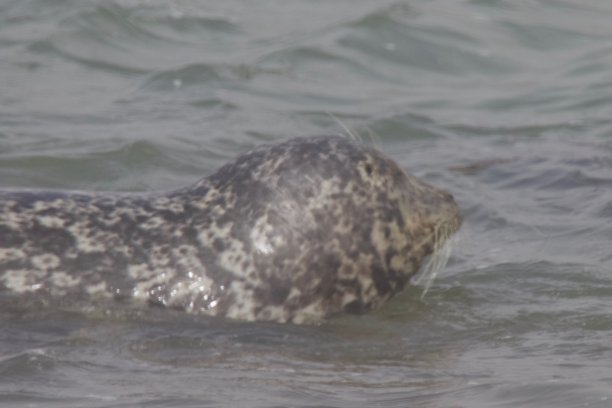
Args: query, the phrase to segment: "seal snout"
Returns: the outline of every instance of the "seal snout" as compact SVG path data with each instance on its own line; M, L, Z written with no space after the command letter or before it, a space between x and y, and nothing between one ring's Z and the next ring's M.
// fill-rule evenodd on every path
M446 239L448 238L459 229L463 221L460 209L455 200L454 196L449 192L442 190L438 190L438 192L441 197L441 204L439 207L437 214L437 229L441 230L443 237L438 238L443 240L437 245L443 244Z

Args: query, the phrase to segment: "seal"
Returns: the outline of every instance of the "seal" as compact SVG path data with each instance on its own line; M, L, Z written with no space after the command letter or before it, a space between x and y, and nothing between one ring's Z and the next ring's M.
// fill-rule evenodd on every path
M0 296L43 300L45 305L100 304L127 302L134 305L158 305L193 313L252 321L310 323L341 312L362 313L375 308L404 288L427 257L461 226L462 216L452 196L404 172L396 163L376 149L336 135L294 139L253 149L220 168L213 174L188 187L164 193L100 193L26 190L0 190Z

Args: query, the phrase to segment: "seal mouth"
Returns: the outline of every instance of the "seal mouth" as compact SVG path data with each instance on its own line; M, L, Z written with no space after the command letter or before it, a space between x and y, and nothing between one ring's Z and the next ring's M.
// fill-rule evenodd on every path
M449 194L452 203L455 204L455 217L449 220L438 223L433 229L432 235L432 252L428 257L413 279L412 284L419 285L424 284L420 299L424 298L435 280L439 272L445 268L451 255L453 246L457 240L455 233L458 231L462 223L462 218L458 209L451 195Z

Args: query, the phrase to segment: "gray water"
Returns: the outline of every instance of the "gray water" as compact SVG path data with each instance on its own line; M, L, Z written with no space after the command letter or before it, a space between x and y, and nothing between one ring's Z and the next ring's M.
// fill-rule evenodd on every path
M127 313L78 314L48 310L22 316L6 315L0 323L0 407L611 407L612 399L612 3L607 0L490 0L334 1L0 0L0 186L133 191L170 189L189 184L241 152L262 143L304 135L346 133L345 127L381 148L412 173L453 193L466 217L448 264L421 300L422 287L412 287L374 314L333 319L317 326L253 324L198 318L161 310Z

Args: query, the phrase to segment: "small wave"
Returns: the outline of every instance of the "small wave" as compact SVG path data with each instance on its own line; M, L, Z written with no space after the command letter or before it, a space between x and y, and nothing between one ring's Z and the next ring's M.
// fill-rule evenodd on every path
M151 15L140 15L138 9L131 10L115 4L109 4L91 9L83 8L77 14L66 17L58 29L30 45L30 51L41 53L54 53L62 57L91 68L121 72L126 74L145 73L175 65L177 60L190 61L197 61L198 55L193 53L193 45L210 33L222 32L224 36L237 30L231 22L216 18L186 16L172 17L169 10L163 9L167 14L158 12Z

